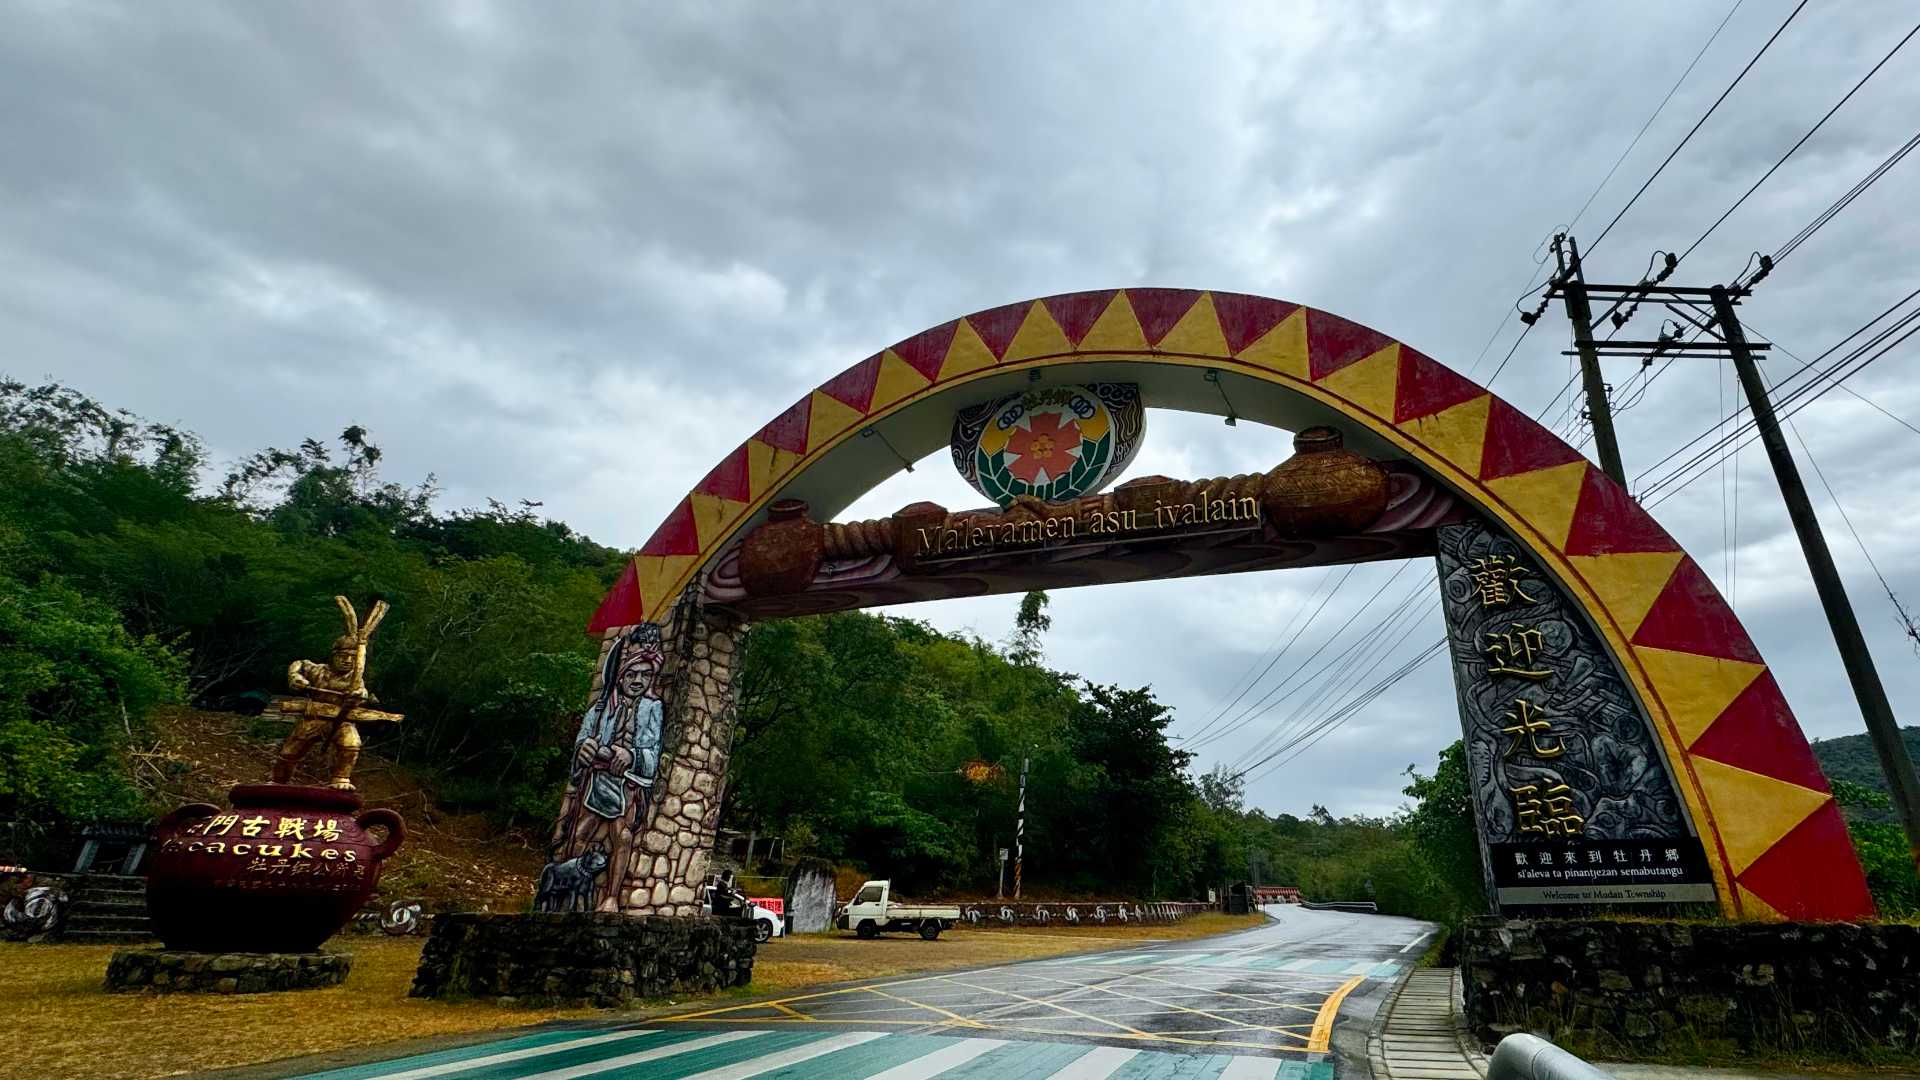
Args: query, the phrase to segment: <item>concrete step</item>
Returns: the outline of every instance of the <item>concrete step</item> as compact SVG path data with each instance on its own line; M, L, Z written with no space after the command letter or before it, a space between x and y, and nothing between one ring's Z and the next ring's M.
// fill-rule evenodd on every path
M116 888L132 888L145 890L147 878L137 875L87 874L81 874L76 881L81 887L94 886Z
M99 911L108 915L120 915L129 911L146 916L146 899L142 897L122 897L78 896L73 898L73 906L70 911Z
M151 922L145 914L116 915L90 914L76 915L68 917L66 924L68 932L87 930L145 932L150 928Z
M60 941L69 944L134 944L148 942L154 940L154 935L145 931L99 930L76 930L71 929L63 931Z

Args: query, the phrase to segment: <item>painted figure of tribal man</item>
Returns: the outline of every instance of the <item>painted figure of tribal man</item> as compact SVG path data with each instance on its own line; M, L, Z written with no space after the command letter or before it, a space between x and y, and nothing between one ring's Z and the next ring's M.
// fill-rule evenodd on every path
M554 851L572 856L571 863L596 850L603 855L608 880L596 889L598 911L619 911L619 890L630 871L634 845L647 820L661 756L663 709L658 686L665 660L659 625L646 622L616 640L604 663L601 694L582 718L570 764L570 778L554 840Z

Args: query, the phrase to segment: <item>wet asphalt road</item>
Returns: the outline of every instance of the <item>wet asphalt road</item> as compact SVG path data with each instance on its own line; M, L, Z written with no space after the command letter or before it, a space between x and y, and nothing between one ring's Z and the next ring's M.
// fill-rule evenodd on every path
M624 1025L524 1033L488 1043L311 1074L317 1080L572 1080L872 1078L882 1080L1327 1080L1367 1077L1365 1035L1384 994L1419 956L1432 926L1394 917L1313 911L1281 905L1269 908L1266 926L1230 935L977 969L888 979Z
M1384 993L1419 956L1433 927L1414 920L1275 905L1265 927L1226 936L1007 965L974 971L900 978L680 1017L674 1022L719 1027L761 1023L863 1025L879 1030L974 1035L1005 1039L1079 1043L1191 1054L1272 1056L1305 1063L1332 1062L1341 1076L1366 1076L1364 1036Z

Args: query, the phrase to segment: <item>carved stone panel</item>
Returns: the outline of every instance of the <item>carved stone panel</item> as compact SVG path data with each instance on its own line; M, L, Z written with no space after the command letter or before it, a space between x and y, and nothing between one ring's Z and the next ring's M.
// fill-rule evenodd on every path
M1597 634L1555 582L1541 573L1518 544L1481 521L1441 526L1437 531L1437 559L1476 814L1494 896L1502 908L1558 904L1711 902L1716 898L1710 872L1649 721Z

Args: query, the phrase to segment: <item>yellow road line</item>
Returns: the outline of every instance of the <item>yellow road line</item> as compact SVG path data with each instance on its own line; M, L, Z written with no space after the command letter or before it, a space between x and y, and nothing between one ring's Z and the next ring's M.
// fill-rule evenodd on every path
M941 977L957 985L1021 1000L1031 1004L1040 1005L1095 1023L1115 1028L1140 1038L1154 1038L1150 1034L1127 1025L1108 1020L1061 1005L1014 992L979 986L948 977Z
M1090 988L1097 991L1159 1007L1166 1010L1190 1014L1233 1025L1242 1030L1259 1030L1288 1035L1295 1038L1299 1037L1281 1029L1247 1021L1240 1021L1216 1013L1132 994L1103 985L1097 985ZM1056 981L1043 976L1034 976L1047 981Z
M1318 1005L1312 1006L1281 1002L1272 1002L1253 996L1230 991L1208 989L1149 974L1139 974L1131 978L1147 979L1169 985L1212 995L1236 998L1272 1008L1282 1008L1317 1014ZM1310 993L1313 991L1299 990L1298 992Z
M785 1007L790 1003L848 993L850 989L809 995L805 995L767 1001L755 1002L690 1013L658 1018L658 1022L675 1022L693 1020L704 1020L722 1016L722 1014L770 1008L788 1012L795 1012Z
M1327 998L1314 1022L1308 1044L1308 1051L1325 1052L1329 1049L1331 1032L1335 1017L1346 996L1364 981L1366 977L1356 975Z
M1081 1038L1160 1042L1207 1048L1240 1048L1270 1052L1287 1052L1308 1053L1303 1046L1210 1039L1198 1039L1147 1033L1134 1034L1079 1031L996 1025L996 1030Z
M952 1025L975 1028L985 1028L987 1025L975 1020L936 1006L928 1005L891 994L873 987L866 987L868 992L890 1000L913 1006L946 1016Z

